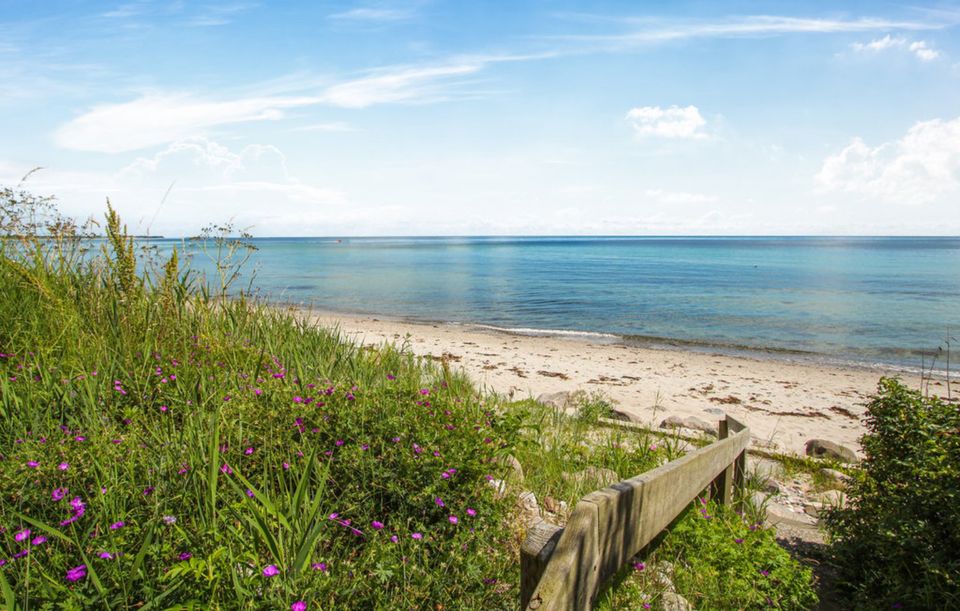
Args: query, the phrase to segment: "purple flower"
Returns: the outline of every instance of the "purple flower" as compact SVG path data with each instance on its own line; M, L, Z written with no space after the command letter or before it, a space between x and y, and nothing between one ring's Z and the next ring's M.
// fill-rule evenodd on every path
M164 522L164 523L168 525L171 525L175 524L177 520L175 516L171 515L166 515L162 518Z
M760 570L760 574L763 576L769 576L770 572L766 570Z
M415 532L411 534L411 538L415 540L420 540L424 537L423 536L420 532Z
M266 566L261 573L266 577L270 577L278 575L280 571L278 569L275 565L271 564Z
M25 465L29 468L34 469L38 468L39 464L39 462L30 460Z
M393 535L390 537L390 541L393 543L398 543L399 539L397 535Z
M636 562L632 565L635 570L639 572L645 570L645 563L643 562Z
M47 542L47 538L46 537L41 535L33 539L31 543L32 545L37 546Z
M251 489L247 489L246 491L246 495L250 498L252 498L254 497L254 493Z
M67 571L65 578L67 582L76 582L82 579L86 576L86 565L81 564Z
M58 466L58 470L64 471L68 470L70 467L69 463L65 462L61 462Z
M429 389L424 388L419 390L420 394L424 396L429 395L430 393Z
M249 447L244 450L244 454L250 456L248 455L252 455L255 451L255 449L253 447Z
M388 380L392 381L396 379L396 377L395 376L391 374L387 374L386 377Z
M233 472L232 468L226 463L224 463L221 467L220 469L222 473L229 475L231 475Z
M313 570L323 572L327 572L328 568L327 564L324 562L320 562L318 563L314 563L310 566Z
M65 497L68 492L67 488L59 487L61 488L56 488L52 491L51 496L54 501L60 501Z
M371 524L372 528L376 530L380 530L384 528L384 524L379 521L375 520L371 522Z
M189 560L192 556L192 554L188 552L184 552L178 555L179 560L184 561Z
M15 542L21 542L29 538L31 533L30 529L23 529L15 533Z
M142 496L147 496L151 495L155 488L154 486L148 486L148 487L144 489L142 493L144 495Z
M292 603L290 607L291 611L306 611L307 605L305 601L299 600Z
M445 507L445 503L444 502L441 498L437 497L436 497L434 501L437 506L440 507Z
M114 555L108 552L104 551L99 554L99 557L102 559L112 560L114 557Z
M738 544L742 544L744 541L745 540L741 538L737 538L733 541Z
M339 439L335 441L335 446L340 447L344 445L344 440L340 439Z
M472 508L468 508L466 511L467 515L471 517L475 517L477 515L477 511L476 510Z
M112 530L117 530L125 526L125 523L122 521L117 521L119 522L112 523L109 528Z
M459 520L458 521L458 517L454 515L450 515L448 519L451 524L457 524Z

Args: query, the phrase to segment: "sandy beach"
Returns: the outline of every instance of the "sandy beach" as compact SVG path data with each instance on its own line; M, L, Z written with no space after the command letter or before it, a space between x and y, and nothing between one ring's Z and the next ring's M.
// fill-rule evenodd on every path
M659 349L598 342L578 337L517 335L476 326L394 320L380 317L313 311L308 314L323 326L337 326L347 337L367 345L405 342L416 355L447 359L451 367L462 369L483 388L515 399L562 391L602 392L629 418L657 427L668 416L690 417L716 422L726 412L750 426L756 447L803 455L806 440L817 438L836 442L859 452L858 439L865 430L861 422L867 401L881 376L898 373L877 368L847 367L675 349Z

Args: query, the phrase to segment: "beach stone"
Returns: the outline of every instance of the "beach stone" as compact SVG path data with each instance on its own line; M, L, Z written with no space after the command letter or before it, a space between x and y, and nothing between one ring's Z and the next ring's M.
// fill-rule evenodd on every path
M763 491L772 494L778 494L781 490L780 483L774 479L769 478L764 481L762 488Z
M534 492L530 491L524 491L518 496L517 505L520 515L520 520L525 526L529 527L541 520L540 509Z
M694 416L683 419L683 427L704 432L713 436L718 436L719 434L717 423L710 423Z
M683 428L685 425L683 419L677 416L669 416L660 423L659 428Z
M748 469L761 478L771 479L781 478L784 474L784 467L779 461L756 457L752 457L748 463Z
M703 411L712 415L723 417L727 414L723 409L712 407L707 407Z
M543 508L548 512L555 514L566 514L569 505L564 501L560 501L550 496L546 496L543 500Z
M821 511L823 507L822 503L812 502L804 504L804 512L811 517L819 519Z
M521 464L515 456L509 455L502 461L510 466L513 472L512 477L516 483L520 483L524 481L524 472Z
M567 391L558 391L560 392L544 393L537 397L537 402L554 408L558 410L565 410L569 407L572 407L571 393Z
M660 607L665 611L692 611L693 609L692 605L682 596L674 592L664 592L660 598Z
M809 526L816 523L816 519L801 511L796 511L791 507L775 502L769 502L766 507L766 522L771 525L777 525L783 523L788 525L803 526Z
M622 480L615 471L607 468L600 468L593 466L588 466L584 470L574 473L563 473L562 476L565 481L572 482L579 484L588 484L600 489L618 482Z
M820 470L820 474L832 484L838 486L845 486L851 479L849 475L834 469L824 468Z
M806 442L805 446L807 455L816 458L830 458L848 463L856 463L858 460L855 452L851 449L831 441L819 439L811 439Z
M613 408L611 411L611 417L614 419L629 422L638 423L642 423L643 421L639 415L630 413L619 409Z

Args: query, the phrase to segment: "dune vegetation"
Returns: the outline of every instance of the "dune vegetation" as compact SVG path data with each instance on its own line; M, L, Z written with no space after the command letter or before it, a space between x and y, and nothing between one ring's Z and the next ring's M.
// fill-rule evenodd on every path
M163 260L141 252L111 208L97 238L56 213L53 201L8 188L0 194L0 295L0 599L7 608L209 608L319 609L354 608L509 609L518 606L519 525L510 454L524 466L528 485L572 504L587 488L561 475L593 464L629 477L670 459L678 451L668 443L617 433L586 434L602 403L572 420L530 401L513 403L479 392L468 380L443 365L415 357L402 346L362 347L306 322L306 318L235 292L227 298L241 243L221 235L210 242L220 282L214 285L181 264L178 252ZM762 589L743 598L795 609L810 601L810 576L743 516L711 521L694 511L685 538L697 542L699 558L726 558L717 550L735 550L733 570L746 576L737 587ZM628 570L619 580L630 604L658 607L656 585L637 585ZM753 557L740 553L744 539L766 551ZM730 598L716 597L696 600L706 609Z

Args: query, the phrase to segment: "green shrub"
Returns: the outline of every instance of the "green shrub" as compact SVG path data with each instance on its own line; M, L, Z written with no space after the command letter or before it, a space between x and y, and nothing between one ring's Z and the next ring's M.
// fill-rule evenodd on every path
M881 379L876 397L869 403L866 422L869 431L861 441L866 458L848 489L848 506L828 512L827 521L843 585L847 588L857 606L928 609L960 607L960 410L956 405L908 388L895 379Z
M740 515L720 505L697 502L678 521L648 561L631 566L598 601L597 609L655 609L672 608L663 601L664 583L657 573L670 565L673 588L697 609L708 610L771 608L795 610L809 609L817 603L811 570L803 566L776 542L774 529L751 524Z

